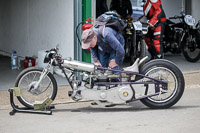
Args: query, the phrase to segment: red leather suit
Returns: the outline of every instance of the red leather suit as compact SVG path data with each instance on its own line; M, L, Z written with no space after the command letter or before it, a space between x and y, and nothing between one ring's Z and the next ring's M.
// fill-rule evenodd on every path
M157 54L158 55L162 55L163 54L162 45L161 47L162 35L163 35L166 21L166 17L164 11L162 7L162 3L161 0L147 0L145 4L144 5L144 14L148 20L148 24L151 26L148 30L147 36L146 36L145 40L148 46L150 53L153 54L154 58L157 58ZM158 57L158 58L162 58L160 57ZM154 28L151 28L152 27Z

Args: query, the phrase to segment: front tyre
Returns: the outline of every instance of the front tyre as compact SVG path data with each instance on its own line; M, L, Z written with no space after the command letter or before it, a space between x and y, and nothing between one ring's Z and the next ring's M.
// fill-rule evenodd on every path
M191 32L188 36L188 34L184 36L182 43L182 51L184 56L187 61L192 62L197 62L200 58L200 45L198 34L194 32Z
M133 46L136 46L132 48L131 53L131 58L130 65L134 64L135 60L138 58L142 59L143 58L146 56L146 44L143 38L139 38L141 39L135 43L137 44Z
M39 88L34 88L35 83L36 84L40 77L42 73L43 69L34 67L30 67L32 68L28 68L22 71L18 76L15 83L15 87L19 87L20 89L21 95L17 97L20 102L20 103L29 108L33 108L34 105L33 105L35 101L44 101L47 97L53 100L55 99L57 92L57 85L56 81L54 77L51 73L48 73L42 80L38 87Z
M153 60L144 65L141 69L141 73L147 76L153 77L153 78L166 81L168 82L168 91L159 95L146 98L141 100L142 103L151 108L158 109L163 109L168 108L172 106L178 102L182 95L184 91L185 84L183 75L182 73L176 65L169 61L161 59L155 59L157 60Z

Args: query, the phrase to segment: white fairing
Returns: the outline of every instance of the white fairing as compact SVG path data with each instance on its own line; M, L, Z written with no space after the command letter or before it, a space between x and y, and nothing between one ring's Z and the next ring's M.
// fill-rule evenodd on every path
M190 15L186 15L184 18L184 20L187 25L194 26L195 24L195 19Z

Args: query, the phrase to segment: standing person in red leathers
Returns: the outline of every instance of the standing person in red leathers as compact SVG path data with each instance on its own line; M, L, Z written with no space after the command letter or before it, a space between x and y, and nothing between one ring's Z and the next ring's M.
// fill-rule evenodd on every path
M165 26L166 22L166 16L164 11L162 7L162 3L161 0L143 0L144 4L144 16L139 20L143 21L145 17L146 19L147 17L147 21L149 26L148 32L146 36L145 40L148 46L148 49L153 59L154 58L163 58L163 53L162 40Z

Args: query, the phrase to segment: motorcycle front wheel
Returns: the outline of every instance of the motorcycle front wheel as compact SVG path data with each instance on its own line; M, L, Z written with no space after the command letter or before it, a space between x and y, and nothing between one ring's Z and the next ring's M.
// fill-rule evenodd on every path
M151 108L158 109L165 109L170 107L177 103L182 96L182 95L184 91L185 83L184 78L182 73L176 65L169 61L161 59L155 59L157 60L153 60L144 65L141 69L141 73L145 75L150 77L168 82L168 88L167 92L159 94L159 95L146 98L141 100L142 103ZM142 79L145 80L145 79L146 78Z
M192 62L197 62L200 58L200 46L199 42L200 43L199 41L198 34L194 32L192 32L188 35L185 35L182 42L182 51L184 56L187 61Z
M136 41L136 45L132 45L136 47L131 47L131 52L130 55L131 53L130 57L131 55L130 65L132 65L138 57L139 58L141 59L146 56L146 44L144 40L145 39L140 38L142 39L139 39L139 41Z
M53 100L55 99L57 92L57 83L53 75L49 72L42 80L37 88L34 88L34 87L39 80L43 70L42 68L30 67L32 68L28 68L22 71L18 76L15 83L15 87L19 87L20 89L20 96L17 96L17 97L20 102L20 103L29 108L33 108L34 106L34 102L37 101L43 101L47 98L49 98Z

